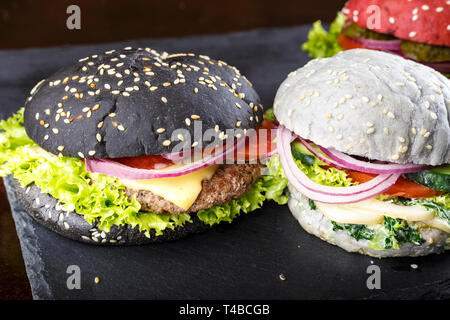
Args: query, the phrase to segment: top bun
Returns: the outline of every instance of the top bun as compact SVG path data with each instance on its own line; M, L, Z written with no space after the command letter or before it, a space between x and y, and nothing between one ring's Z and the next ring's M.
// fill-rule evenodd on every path
M381 33L394 35L398 38L417 42L443 46L450 46L450 1L446 0L410 0L406 1L402 0L349 0L346 4L342 11L350 20L362 27ZM376 25L377 17L379 12L379 26Z
M26 103L24 119L27 134L44 149L55 154L83 158L111 158L158 154L171 152L172 147L182 141L191 145L204 144L226 137L224 130L236 128L246 129L258 126L263 121L263 109L259 97L248 80L235 68L222 61L216 61L206 56L189 53L168 54L149 49L127 47L122 50L114 50L84 58L54 74L36 85ZM181 137L178 133L171 134L178 129L185 129L186 134ZM206 131L213 128L214 137L202 134Z
M449 162L450 130L450 80L431 68L391 54L373 50L355 49L341 52L335 57L311 60L307 65L291 73L279 88L275 98L274 113L279 122L302 137L326 148L333 148L339 151L376 160L404 163L439 165Z

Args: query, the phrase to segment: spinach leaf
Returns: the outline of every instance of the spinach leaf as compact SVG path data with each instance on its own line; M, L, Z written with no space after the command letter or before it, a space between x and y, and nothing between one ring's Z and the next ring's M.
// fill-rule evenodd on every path
M317 208L314 201L310 199L308 199L308 203L311 210L316 210Z
M349 235L358 240L364 239L369 240L373 239L375 232L373 229L371 229L364 225L354 224L340 224L334 221L331 221L331 222L333 226L333 231L342 230L347 230Z
M408 222L402 219L387 217L385 215L383 225L391 234L390 236L391 240L395 239L399 243L413 243L418 245L424 243L425 241L421 236L419 231L415 228L411 226Z
M393 218L385 216L381 228L371 228L366 225L354 224L343 224L332 221L333 231L346 230L350 236L357 240L365 239L370 241L369 246L379 249L384 249L399 248L398 244L403 243L413 243L418 245L424 243L425 241L421 236L419 231L408 223L406 220Z
M434 201L429 199L412 199L400 197L399 197L388 200L393 203L407 206L420 205L426 208L426 209L433 210L439 218L443 219L444 220L448 223L450 223L450 212L448 209Z

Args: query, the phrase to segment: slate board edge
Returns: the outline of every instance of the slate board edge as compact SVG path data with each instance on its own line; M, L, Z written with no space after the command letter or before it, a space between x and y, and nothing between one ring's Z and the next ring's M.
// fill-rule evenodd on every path
M21 246L23 256L26 266L26 270L32 292L33 299L37 300L54 299L53 294L44 276L45 268L42 261L38 247L32 244L38 241L32 225L27 223L28 219L34 219L26 213L13 188L13 178L9 176L3 178L9 201L11 205L12 212ZM441 299L443 300L450 299L450 278L441 281L437 281L429 283L425 283L417 286L402 288L388 292L376 293L355 299L369 300L406 299ZM32 262L36 264L31 267ZM412 290L416 292L411 294Z
M45 268L41 259L39 249L34 243L38 242L38 239L31 224L26 223L26 219L33 219L26 214L21 214L22 206L12 186L12 176L8 176L3 178L14 221L20 244L24 262L26 267L26 272L30 283L33 299L37 300L46 299L54 299L53 295L44 275ZM39 270L41 272L36 272L35 270ZM32 263L34 267L30 267Z

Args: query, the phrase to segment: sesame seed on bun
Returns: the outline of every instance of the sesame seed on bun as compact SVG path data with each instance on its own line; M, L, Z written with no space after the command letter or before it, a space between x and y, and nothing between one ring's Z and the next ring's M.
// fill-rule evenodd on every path
M176 129L186 129L192 137L196 137L193 122L199 119L202 123L202 135L208 129L215 128L219 137L225 136L224 130L235 128L238 122L241 129L254 128L263 121L263 109L258 96L251 84L236 68L222 61L213 60L207 56L190 53L180 53L174 54L160 53L152 49L127 47L122 50L111 50L102 54L89 56L55 73L35 86L31 91L25 107L24 117L27 134L44 149L54 154L80 158L108 158L127 157L168 153L172 148L174 142L179 142L179 135L174 138L172 134ZM199 140L190 142L194 145L204 142Z
M401 39L441 46L450 46L450 1L446 0L435 0L431 1L417 0L402 1L394 0L349 0L346 4L342 11L350 20L362 27L377 32L385 34L391 34ZM375 21L379 21L379 25L376 24Z
M275 116L279 122L302 137L326 148L333 148L339 151L373 160L387 161L397 163L407 163L437 165L448 163L450 159L450 115L450 80L431 68L395 55L378 51L362 49L355 49L341 52L332 58L318 59L313 60L303 67L291 73L281 85L276 95L274 107Z

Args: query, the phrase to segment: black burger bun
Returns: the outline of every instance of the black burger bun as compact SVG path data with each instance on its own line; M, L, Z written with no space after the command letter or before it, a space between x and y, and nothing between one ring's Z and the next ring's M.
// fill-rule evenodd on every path
M42 192L37 186L33 185L23 188L17 180L9 175L6 179L12 186L18 198L24 206L26 212L31 216L39 223L51 230L65 237L82 242L95 245L139 245L177 240L185 237L188 235L202 232L210 229L211 227L199 220L196 214L191 215L192 223L187 223L183 226L164 230L162 235L155 235L154 229L150 233L150 237L147 237L144 232L140 232L137 226L133 229L131 225L112 226L110 232L104 232L98 229L96 225L92 225L83 219L83 217L75 212L68 212L63 210L56 199L48 194Z
M84 58L69 66L58 71L48 78L38 83L31 91L25 106L24 122L28 136L44 149L52 153L77 158L114 158L169 153L176 143L186 140L189 146L206 145L225 136L225 129L245 129L257 127L263 121L263 107L257 94L248 80L235 68L222 61L216 61L206 56L189 53L174 54L160 53L148 48L129 48L114 50ZM201 121L201 137L197 130L194 134L194 121ZM184 139L179 139L179 133L171 134L177 129L185 129ZM207 130L212 130L217 139L202 134Z

